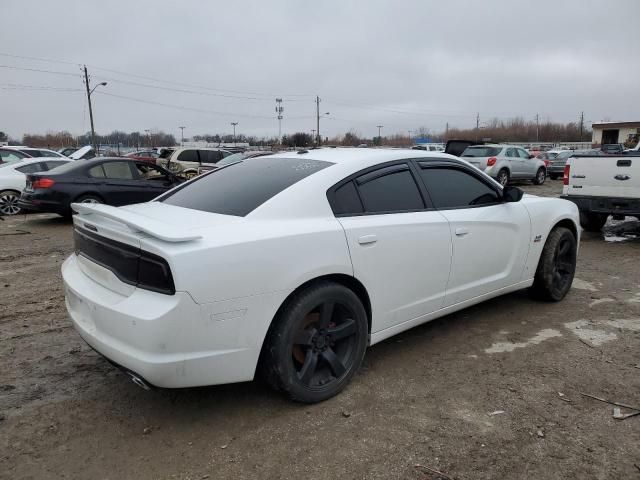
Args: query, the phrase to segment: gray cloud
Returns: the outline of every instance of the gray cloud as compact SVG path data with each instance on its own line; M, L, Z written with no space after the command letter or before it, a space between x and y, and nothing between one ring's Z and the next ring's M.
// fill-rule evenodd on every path
M182 2L118 1L103 2L3 0L0 52L89 64L93 80L110 82L94 99L97 131L160 129L178 134L178 125L187 125L186 134L231 131L230 121L239 121L238 132L268 136L278 132L273 103L276 96L285 97L284 132L315 129L315 94L323 99L321 110L332 113L320 126L326 136L352 129L370 137L379 123L386 133L402 132L424 126L440 132L446 125L466 127L474 124L476 111L483 118L521 116L528 119L539 113L544 120L575 121L582 110L587 120L635 120L640 66L636 53L640 4L637 0L598 1L568 0L521 2L503 0L467 1L287 1ZM89 127L79 66L0 56L0 65L72 73L64 75L0 68L0 127L16 137L26 132L66 129L79 134ZM43 90L25 89L24 85L49 88ZM77 91L49 90L66 87Z

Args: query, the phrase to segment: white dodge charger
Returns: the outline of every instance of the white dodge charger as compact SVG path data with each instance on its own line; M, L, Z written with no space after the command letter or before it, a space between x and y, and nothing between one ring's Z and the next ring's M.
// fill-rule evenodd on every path
M417 325L496 296L528 287L540 298L557 302L567 294L573 279L580 232L577 206L568 201L524 195L517 187L504 187L466 162L446 154L408 150L347 149L315 149L239 161L184 183L151 202L117 208L104 205L76 204L74 221L75 251L62 265L67 309L78 332L87 343L130 375L139 386L185 387L247 381L260 372L272 385L300 402L318 402L341 391L359 369L367 347Z

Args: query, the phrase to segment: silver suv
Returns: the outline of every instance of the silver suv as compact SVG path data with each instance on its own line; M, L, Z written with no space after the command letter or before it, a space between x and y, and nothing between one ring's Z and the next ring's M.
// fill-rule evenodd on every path
M523 147L508 145L479 145L467 147L460 156L465 160L495 179L504 186L511 180L530 180L537 185L543 184L547 174L545 162L530 155Z

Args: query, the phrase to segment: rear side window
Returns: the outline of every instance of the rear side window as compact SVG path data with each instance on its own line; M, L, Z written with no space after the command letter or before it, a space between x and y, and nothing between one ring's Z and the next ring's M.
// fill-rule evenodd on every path
M457 208L500 203L498 192L473 175L463 170L443 167L426 168L422 164L420 174L423 180L435 207L441 209Z
M46 161L45 164L48 170L51 170L64 164L68 162L60 161Z
M462 157L485 157L498 156L502 148L498 147L478 146L474 147L470 147L466 148L462 154Z
M98 165L89 169L88 173L91 178L105 178L105 174L102 165Z
M419 210L424 208L423 200L409 168L405 165L388 167L361 176L356 181L364 209L368 213L377 213Z
M186 150L179 153L176 160L178 161L191 162L199 162L198 154L197 150Z
M361 202L355 185L353 181L351 181L336 189L334 196L333 207L334 212L336 215L345 214L359 214L363 213L363 207Z
M133 175L132 171L128 162L107 162L102 164L106 177L112 179L133 180Z
M44 169L42 163L32 163L30 164L16 168L16 170L22 173L26 174L38 172L42 171Z
M223 158L222 151L200 150L200 161L203 163L215 163Z
M159 201L176 206L226 215L245 216L268 200L299 181L331 165L331 162L293 158L274 158L270 157L256 161L242 161L213 171L200 177L183 187L171 192Z

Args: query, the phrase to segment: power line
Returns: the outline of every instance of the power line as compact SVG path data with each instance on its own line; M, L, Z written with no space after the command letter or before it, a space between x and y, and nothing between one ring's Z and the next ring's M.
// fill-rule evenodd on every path
M240 99L264 101L272 101L271 98L250 97L246 96L233 95L198 91L177 88L146 84L142 83L99 76L101 77L94 77L112 82L141 87L183 93L207 96L221 97L225 98ZM298 102L303 100L298 99L288 100L291 101Z
M64 72L48 70L31 68L11 66L9 65L0 65L0 68L12 69L14 70L29 71L43 73L54 74L66 76L80 77L80 74L76 73Z
M130 77L154 81L158 83L162 83L201 89L211 91L215 91L246 95L262 96L272 98L278 95L270 93L247 92L234 90L214 88L181 82L177 82L164 79L160 79L149 76L107 68L95 65L87 64L91 68ZM59 60L40 58L42 57L24 56L0 52L0 56L21 59L78 66L80 66L82 62L74 62ZM287 94L286 97L305 97L312 98L316 95L306 94Z
M196 108L158 102L120 95L116 94L100 91L94 93L101 95L133 101L147 104L160 106L182 110L191 111L208 114L226 116L238 116L251 118L272 119L272 117L268 116L245 114L239 114L235 112L225 112L201 109Z

